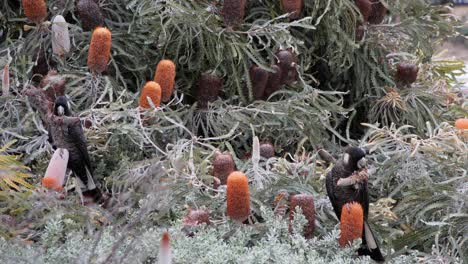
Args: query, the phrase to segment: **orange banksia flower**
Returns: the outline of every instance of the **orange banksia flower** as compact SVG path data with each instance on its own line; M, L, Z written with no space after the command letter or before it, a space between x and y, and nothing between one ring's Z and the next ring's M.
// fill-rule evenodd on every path
M97 27L93 32L89 49L88 54L88 59L87 63L89 68L91 72L99 73L99 74L106 70L110 57L110 55L112 40L111 32L106 28L101 27Z
M47 16L47 8L44 0L23 0L22 2L25 15L29 18L28 19L37 24L39 24L43 21L44 21Z
M162 91L162 102L168 102L173 93L175 81L176 71L176 67L173 61L169 60L161 60L158 64L155 73L154 81L158 83L161 87Z
M339 245L344 248L348 244L354 240L362 237L364 221L363 210L362 206L359 203L353 202L343 205L341 213L340 222L340 226L341 234L339 240Z
M160 85L154 81L150 81L145 84L145 85L142 90L139 102L139 106L142 108L151 108L151 106L148 100L149 97L154 105L154 106L158 107L160 106L161 98L161 94L162 94Z
M249 190L248 179L244 173L237 171L233 171L229 176L227 180L227 215L232 219L236 221L242 222L246 220L250 214L250 195Z
M314 203L313 196L309 194L300 194L291 196L290 211L289 219L290 221L290 233L292 230L292 220L293 222L296 207L300 207L302 209L302 213L308 221L307 225L304 227L303 232L305 238L311 238L313 234L315 227L315 208Z

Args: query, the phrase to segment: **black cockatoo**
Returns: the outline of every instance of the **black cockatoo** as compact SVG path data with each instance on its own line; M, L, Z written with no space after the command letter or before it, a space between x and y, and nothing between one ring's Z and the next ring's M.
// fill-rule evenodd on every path
M384 261L384 258L380 250L375 237L367 221L369 206L369 201L367 179L351 185L339 186L337 184L338 180L351 176L354 172L366 167L367 163L365 158L366 152L364 149L356 147L347 147L343 158L337 161L331 172L326 176L326 185L327 193L338 219L340 219L342 206L350 202L357 202L362 206L364 213L364 224L362 238L362 243L361 247L358 251L358 255L369 255L374 261Z
M69 152L68 168L72 170L78 180L78 184L77 188L81 188L84 196L89 197L97 201L101 201L102 195L100 189L96 186L90 159L87 148L87 144L81 124L80 119L72 116L71 108L67 98L64 96L58 96L55 101L53 108L53 113L49 113L49 139L52 143L54 147L67 149Z

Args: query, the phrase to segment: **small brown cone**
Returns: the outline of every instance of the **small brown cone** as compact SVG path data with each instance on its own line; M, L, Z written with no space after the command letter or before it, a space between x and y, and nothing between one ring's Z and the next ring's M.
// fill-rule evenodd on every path
M372 2L372 9L370 14L368 20L370 24L378 24L382 23L385 18L387 12L387 8L382 4L381 0L371 0Z
M25 15L29 18L28 19L37 24L39 24L45 20L47 16L47 8L44 0L23 0L22 2Z
M296 207L300 207L302 209L302 213L308 221L307 225L304 227L303 231L304 237L308 239L312 237L315 227L315 209L313 196L309 194L300 194L291 196L290 209L289 221L291 222L289 228L291 233L292 229L292 220L293 222Z
M281 83L282 73L281 68L277 65L270 66L272 67L273 72L269 72L268 81L265 90L264 96L264 100L268 99L273 93L281 89L282 84Z
M101 27L104 26L104 17L100 8L98 4L93 0L79 0L76 6L77 13L80 20L83 30L88 31L93 30L97 27Z
M242 24L244 18L246 5L247 0L224 0L222 12L223 20L226 27L230 28L234 28Z
M110 31L106 28L101 27L97 27L93 32L88 53L88 59L87 63L90 71L99 74L106 70L110 57L111 48L112 42L112 36Z
M155 107L159 107L160 106L162 91L161 93L161 88L159 84L153 81L148 81L143 88L139 101L139 106L146 109L151 108L151 104L149 103L148 98L150 98Z
M227 180L227 215L233 220L240 222L242 222L246 220L250 214L250 195L249 190L248 179L244 173L237 171L233 171L229 176Z
M223 185L227 184L227 179L230 174L235 170L235 164L233 159L230 153L228 152L224 152L226 153L221 153L217 154L213 162L213 176L219 179L219 185ZM216 189L218 186L218 184L216 180L214 186Z
M196 88L196 98L200 109L205 109L208 107L208 103L216 101L218 97L221 90L222 90L223 83L223 79L214 74L208 73L203 73L198 81Z
M398 81L406 85L412 84L413 83L417 80L419 69L417 65L409 63L399 63L397 66L397 70L396 77Z
M173 93L175 81L176 73L176 67L173 61L169 60L161 60L158 64L155 73L154 81L158 83L161 87L162 91L162 102L168 102L170 99Z
M295 66L297 60L294 53L293 53L292 49L287 49L285 50L281 50L276 53L276 58L277 56L278 61L277 65L281 68L282 77L281 78L281 84L290 84L297 80L297 72Z
M267 83L268 83L269 72L261 68L256 65L254 65L250 68L249 72L249 76L251 81L252 87L253 99L255 100L259 100L263 99Z
M339 240L339 246L344 247L354 240L362 237L364 221L363 210L362 206L359 203L353 202L343 205L341 212L340 222L340 226L341 234Z
M291 13L289 16L289 18L293 20L297 19L301 17L302 10L304 5L304 0L281 0L281 5L284 12L285 13Z
M275 154L275 149L272 143L267 141L265 142L261 142L260 145L260 156L266 159L268 159L274 156Z
M364 22L367 22L372 11L372 4L370 0L355 0L355 3L363 17Z

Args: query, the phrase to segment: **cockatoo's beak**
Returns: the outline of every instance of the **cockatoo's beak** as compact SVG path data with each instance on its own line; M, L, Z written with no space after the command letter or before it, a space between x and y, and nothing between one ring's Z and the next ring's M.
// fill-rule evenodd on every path
M57 111L59 116L65 115L64 114L64 107L62 106L58 106Z

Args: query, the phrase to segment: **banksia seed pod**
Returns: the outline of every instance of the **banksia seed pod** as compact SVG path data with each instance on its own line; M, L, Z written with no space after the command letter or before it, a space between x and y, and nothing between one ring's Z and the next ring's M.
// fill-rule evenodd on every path
M339 240L339 246L344 247L349 243L356 239L361 238L363 231L364 219L362 206L358 203L354 202L350 202L342 206L340 221L340 228L341 232Z
M39 24L44 21L47 16L47 8L44 0L22 0L23 7L25 15L29 18L28 19L37 24Z
M93 31L89 49L88 54L88 59L87 63L89 68L91 72L94 72L99 74L106 70L109 61L112 42L112 38L111 33L107 28L99 27Z
M52 28L52 47L53 53L57 55L62 57L63 56L70 51L70 40L68 28L68 23L66 22L64 17L60 15L58 15L53 19Z
M155 107L159 107L160 105L162 92L159 84L153 81L148 81L145 85L142 90L139 102L139 106L146 109L151 108L151 104L149 102L148 98L151 99L151 100Z
M372 2L372 9L368 19L368 22L371 24L378 24L382 23L385 17L387 12L387 8L384 6L380 0L371 0Z
M235 164L233 159L230 153L229 152L225 152L223 153L218 153L215 158L213 162L213 176L219 179L219 181L221 185L225 185L227 183L227 179L230 174L235 170ZM215 182L215 188L217 187L216 180Z
M161 87L162 91L162 102L168 102L170 99L173 93L175 81L176 71L176 67L173 61L169 60L161 60L158 64L155 73L154 81L158 83Z
M303 231L304 237L308 239L312 237L315 227L315 208L314 203L313 196L309 194L299 194L297 195L292 195L290 203L290 212L289 219L290 223L289 228L292 233L292 222L294 218L296 207L300 207L303 215L304 215L308 222L306 226L304 227Z
M260 149L260 156L266 159L268 159L274 156L275 154L275 150L273 144L269 142L262 142L259 147Z
M407 63L399 63L397 66L397 72L396 74L397 80L406 85L414 83L417 79L418 72L419 70L418 66L413 64Z
M290 19L294 20L300 18L301 16L302 11L304 3L304 0L281 0L281 4L282 8L285 13L291 13L289 16Z
M261 68L256 65L254 65L249 69L249 74L252 85L253 99L255 100L259 100L263 98L263 97L268 80L269 72Z
M96 28L96 27L100 27L104 26L104 18L100 8L98 4L93 0L79 0L76 6L78 15L82 25L82 28L86 31L92 30Z
M42 180L42 184L45 188L52 189L57 191L61 190L63 186L66 173L69 156L69 152L65 149L59 147L54 153L47 168L45 176Z
M243 21L245 13L246 2L248 1L244 0L224 0L224 2L222 12L223 20L226 27L231 28L239 26Z
M214 74L208 73L203 73L198 81L196 91L196 97L198 104L199 108L203 109L207 108L209 102L215 102L218 97L223 85L223 80L219 77Z
M363 21L366 22L369 20L369 17L372 11L372 2L369 0L355 0L355 3L363 17Z
M164 232L162 237L160 247L158 259L158 263L161 264L171 264L172 262L172 256L171 251L169 234L168 232Z
M282 76L281 77L281 84L290 84L297 80L297 73L295 68L296 64L296 59L294 54L291 49L287 49L285 50L281 50L277 52L276 57L278 58L278 62L277 64L281 69Z
M243 173L238 171L233 171L229 176L227 180L227 215L232 219L239 222L242 222L246 220L250 214L250 195L249 191L248 178Z
M269 97L275 92L281 89L281 81L282 73L281 69L278 65L274 65L270 68L272 68L273 72L269 72L268 79L268 81L265 90L264 97L265 101Z
M461 119L457 119L455 123L455 127L458 129L462 130L463 128L463 130L468 129L468 119L466 118L459 118Z
M183 219L183 222L185 226L196 226L204 223L207 225L211 224L210 220L210 216L208 211L206 210L189 210L189 212L187 216Z

